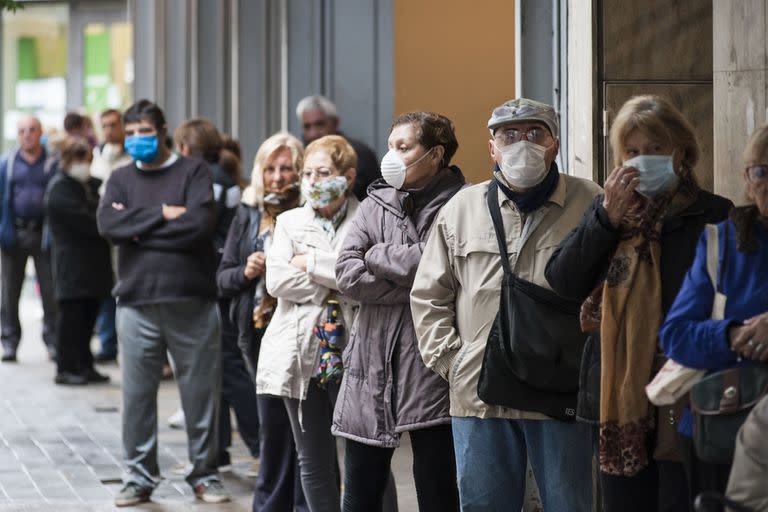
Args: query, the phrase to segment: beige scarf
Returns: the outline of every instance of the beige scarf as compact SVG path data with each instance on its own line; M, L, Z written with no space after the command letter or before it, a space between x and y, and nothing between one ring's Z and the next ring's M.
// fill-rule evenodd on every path
M634 476L648 464L647 436L654 426L654 410L643 390L652 377L652 367L658 343L658 331L662 322L660 260L661 255L660 238L662 223L665 216L677 214L692 204L696 196L697 188L687 183L678 188L674 195L653 202L643 201L634 212L630 213L620 227L621 239L611 260L605 282L584 305L593 312L600 304L601 367L599 443L599 462L601 471L610 475Z

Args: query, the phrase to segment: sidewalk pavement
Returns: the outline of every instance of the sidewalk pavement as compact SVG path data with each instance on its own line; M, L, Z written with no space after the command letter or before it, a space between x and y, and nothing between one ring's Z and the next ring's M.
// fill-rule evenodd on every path
M123 510L164 511L201 510L230 512L251 510L254 478L245 476L253 462L240 438L235 433L230 451L233 470L222 474L225 486L233 498L231 503L219 505L204 504L196 500L184 479L183 469L187 461L186 433L182 430L171 430L165 421L179 406L179 395L174 381L165 381L161 384L158 399L159 421L159 462L164 480L153 494L151 503L129 508L117 509L113 504L113 497L121 486L121 440L120 413L121 401L119 368L116 364L98 366L98 370L110 375L112 380L109 384L80 387L57 386L53 382L55 364L49 361L40 335L42 313L39 300L34 294L32 283L27 281L20 305L21 320L24 332L18 353L18 363L0 363L0 511L54 512ZM396 451L393 461L400 512L415 511L417 506L411 470L412 460L409 439L404 435L402 448Z

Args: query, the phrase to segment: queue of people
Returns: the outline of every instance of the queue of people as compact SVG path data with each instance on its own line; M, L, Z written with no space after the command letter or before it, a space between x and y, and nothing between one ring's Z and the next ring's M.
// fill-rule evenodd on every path
M74 385L103 382L88 344L99 314L109 316L109 289L115 298L123 397L123 447L127 477L114 502L121 507L148 501L161 478L157 461L157 389L169 353L179 388L191 462L187 480L200 500L215 504L229 500L218 470L229 463L230 408L234 409L242 439L258 464L253 511L346 511L398 510L391 460L403 433L409 433L419 511L523 510L529 469L545 511L691 511L697 495L715 491L754 507L767 497L743 482L760 482L765 470L748 451L758 449L766 407L757 408L739 436L734 458L714 463L699 451L696 413L684 394L670 405L653 405L645 388L668 361L710 373L768 363L768 257L768 126L757 129L746 146L742 176L749 205L735 208L729 200L701 189L695 175L701 149L689 122L667 99L649 94L627 100L614 119L609 139L614 162L603 186L562 173L555 162L560 147L558 118L552 106L520 97L493 108L488 123L489 181L470 186L452 160L460 144L450 118L431 112L408 112L394 119L380 166L371 149L341 133L334 104L320 96L305 97L296 108L306 143L283 131L270 137L258 148L248 184L243 190L239 146L204 119L188 119L175 130L173 152L165 143L170 131L161 108L147 100L100 116L107 142L96 145L79 119L68 118L69 135L50 158L40 143L40 123L31 117L19 123L20 149L0 162L3 361L14 361L20 333L16 307L27 257L34 257L46 311L44 339L57 363L56 383ZM102 344L104 358L114 357L118 347ZM344 444L343 475L336 440ZM722 316L712 314L722 295Z

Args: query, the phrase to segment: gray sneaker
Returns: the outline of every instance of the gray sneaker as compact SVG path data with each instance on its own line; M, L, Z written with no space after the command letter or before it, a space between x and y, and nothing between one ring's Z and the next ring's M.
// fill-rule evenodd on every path
M130 482L125 484L115 497L115 505L118 507L133 506L150 500L152 489L140 486L140 485L134 482Z
M210 480L194 486L194 491L196 498L208 503L221 503L230 501L230 496L224 488L221 482L217 480Z

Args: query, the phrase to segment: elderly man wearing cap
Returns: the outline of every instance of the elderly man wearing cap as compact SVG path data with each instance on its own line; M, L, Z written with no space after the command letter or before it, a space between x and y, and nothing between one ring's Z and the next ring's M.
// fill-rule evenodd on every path
M449 382L454 443L462 511L487 510L521 510L526 483L526 460L530 461L546 512L591 510L591 442L588 426L571 421L556 421L552 416L573 420L575 393L567 395L574 403L558 410L561 398L519 377L515 386L502 389L503 401L487 404L478 395L487 343L499 311L503 271L501 253L508 252L510 271L530 285L551 293L544 275L545 265L563 237L577 225L581 216L601 189L597 184L560 173L554 161L559 149L557 116L550 105L519 98L495 108L487 125L490 130L489 152L496 165L491 180L462 190L439 212L423 254L411 294L412 309L421 353L426 364ZM504 242L499 245L489 209L499 212ZM545 343L543 338L532 342Z

